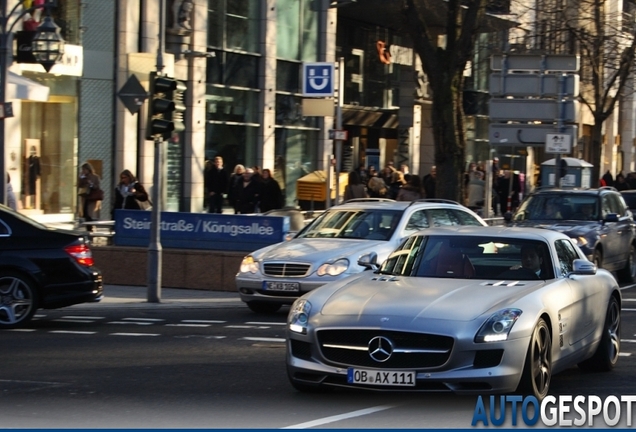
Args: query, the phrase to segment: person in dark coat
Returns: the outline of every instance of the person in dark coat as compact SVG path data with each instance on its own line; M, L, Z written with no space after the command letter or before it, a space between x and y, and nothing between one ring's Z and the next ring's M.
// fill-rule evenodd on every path
M238 214L251 214L256 212L256 208L259 201L261 184L257 181L253 179L254 170L251 168L247 168L242 176L243 180L238 182L234 187L234 191L235 209Z
M130 170L124 169L120 175L120 181L116 187L114 194L115 198L112 215L114 219L114 214L116 209L139 210L142 208L141 207L138 201L143 202L149 202L148 194L145 189L137 180Z
M270 169L263 169L261 173L260 198L260 205L259 203L260 212L264 213L271 210L283 208L282 207L283 198L280 186L276 180L272 177Z
M235 191L237 190L236 185L243 181L243 174L245 171L245 167L241 164L237 164L235 167L233 172L230 177L229 184L228 197L228 201L230 205L234 209L234 213L237 214L239 213L236 206Z
M425 176L423 180L423 186L425 193L425 198L432 199L436 197L436 166L432 166L430 173Z
M215 157L213 166L206 172L206 176L204 180L206 190L209 196L209 213L222 213L224 194L228 193L230 176L227 171L223 166L223 160L221 156Z

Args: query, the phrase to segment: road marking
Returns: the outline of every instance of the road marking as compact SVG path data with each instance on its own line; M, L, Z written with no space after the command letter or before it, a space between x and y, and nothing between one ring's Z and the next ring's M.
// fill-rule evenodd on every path
M117 336L162 336L159 334L139 333L112 333L108 335Z
M187 335L183 336L174 336L174 338L195 338L214 339L223 339L227 337L225 336L215 336L197 335Z
M264 322L247 322L244 324L249 325L262 325L281 326L285 326L286 324L287 323L282 323Z
M166 324L166 326L181 327L210 327L210 324L204 324L186 323L178 323L174 324Z
M95 321L93 320L72 319L64 319L60 318L58 319L54 319L51 321L58 322L66 322L71 323L69 322L80 323L92 323Z
M619 356L631 356L631 353L625 353L621 352L620 351Z
M165 319L145 318L123 318L122 321L131 321L150 322L158 322L165 321Z
M621 300L626 301L632 301L636 302L636 299L628 299L624 298Z
M35 329L23 329L17 328L19 329L7 329L4 331L21 332L33 332L37 330Z
M144 322L124 321L113 321L111 322L107 322L107 324L111 324L130 325L137 325L141 326L148 325L152 325L155 323L149 322Z
M636 311L636 309L627 308L623 308L620 310L625 311L629 311L631 312Z
M283 342L283 343L287 340L284 338L277 338L257 337L244 337L238 339L241 340L253 341L262 342Z
M619 340L622 342L629 343L636 343L636 340L623 339Z
M221 324L226 323L226 321L214 320L183 320L180 322L187 323L195 323L214 324Z
M347 413L328 417L294 425L281 428L283 429L303 429L310 428L330 423L348 419L362 416L389 409L393 408L393 406L379 406L370 408L354 411Z
M75 331L57 330L53 330L48 332L48 333L63 334L73 334L90 335L95 334L98 332L79 331Z
M259 326L239 325L228 325L223 327L226 327L224 328L243 329L267 329L271 327L267 326Z
M87 316L62 316L61 319L85 319L96 320L105 319L105 317Z

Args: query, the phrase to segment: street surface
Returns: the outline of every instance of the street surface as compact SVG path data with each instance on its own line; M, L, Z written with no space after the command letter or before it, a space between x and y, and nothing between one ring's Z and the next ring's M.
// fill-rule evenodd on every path
M27 329L0 331L0 343L3 348L0 375L0 416L3 428L379 428L470 428L477 396L459 396L452 394L421 394L347 391L307 394L296 392L288 382L285 369L284 344L286 308L273 315L258 315L249 311L233 293L225 293L210 301L205 301L206 292L196 292L199 299L181 303L170 298L160 305L143 303L143 299L109 304L85 304L58 310L39 311L36 318ZM553 377L550 395L636 395L636 287L623 289L622 355L614 372L599 374L585 374L574 368Z

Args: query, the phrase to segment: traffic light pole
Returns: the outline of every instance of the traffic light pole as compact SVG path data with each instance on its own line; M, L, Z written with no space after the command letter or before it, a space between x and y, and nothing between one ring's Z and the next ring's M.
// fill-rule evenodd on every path
M151 228L148 250L147 302L160 303L161 298L162 248L160 234L163 189L162 185L163 183L162 173L163 165L162 161L163 157L163 136L156 134L154 137L154 167L152 195ZM163 61L165 22L165 0L159 0L159 21L158 38L157 61L157 74L161 73L164 67ZM152 127L149 123L146 128ZM150 105L148 110L153 110Z

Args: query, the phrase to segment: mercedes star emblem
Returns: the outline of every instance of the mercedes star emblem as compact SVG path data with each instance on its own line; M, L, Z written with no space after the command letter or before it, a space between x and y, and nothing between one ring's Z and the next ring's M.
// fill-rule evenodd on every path
M374 360L378 362L384 362L388 360L391 356L393 352L394 347L391 341L385 337L381 336L376 336L370 340L368 346L368 350L370 357Z

